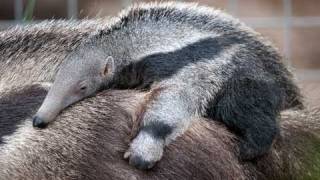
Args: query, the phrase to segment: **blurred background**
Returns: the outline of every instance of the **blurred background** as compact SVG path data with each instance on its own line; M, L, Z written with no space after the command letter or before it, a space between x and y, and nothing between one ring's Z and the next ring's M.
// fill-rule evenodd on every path
M200 4L206 5L222 9L245 22L247 24L255 29L276 44L285 57L284 61L293 68L300 83L304 86L304 90L309 99L316 103L320 100L320 93L320 0L179 0L186 2L197 2ZM141 0L0 0L0 30L4 30L17 24L35 23L42 20L49 19L76 19L102 17L116 15L119 10L133 3L143 1ZM151 0L144 0L144 2L150 2Z

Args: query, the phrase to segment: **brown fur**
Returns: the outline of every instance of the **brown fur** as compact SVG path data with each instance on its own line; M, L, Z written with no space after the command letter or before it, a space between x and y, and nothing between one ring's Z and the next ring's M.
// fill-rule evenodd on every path
M140 106L146 98L146 94L130 91L106 91L101 93L96 97L84 100L63 112L53 124L46 129L40 130L32 128L30 119L22 120L26 117L30 116L45 96L44 89L38 86L31 86L23 89L18 88L4 94L0 100L0 129L13 126L11 133L7 133L4 142L0 147L0 179L285 179L315 177L319 174L319 155L318 148L320 128L319 118L320 114L319 110L312 112L301 112L297 113L289 112L283 115L281 123L282 136L277 140L272 153L254 162L240 163L238 159L237 140L224 126L216 122L203 119L194 122L190 129L181 137L166 149L166 154L153 170L147 172L141 171L129 166L122 156L130 141L136 114ZM5 123L13 120L20 120L20 125L14 124L9 125ZM25 111L26 115L22 117L19 113ZM11 117L6 116L10 111Z

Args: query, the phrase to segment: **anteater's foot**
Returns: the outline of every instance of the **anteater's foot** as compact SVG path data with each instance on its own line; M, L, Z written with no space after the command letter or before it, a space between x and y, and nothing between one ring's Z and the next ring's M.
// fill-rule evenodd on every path
M124 155L124 159L129 159L129 164L136 167L136 168L144 170L152 168L156 163L158 161L162 158L164 145L164 140L157 139L144 132L141 132L132 142L129 149L128 150Z

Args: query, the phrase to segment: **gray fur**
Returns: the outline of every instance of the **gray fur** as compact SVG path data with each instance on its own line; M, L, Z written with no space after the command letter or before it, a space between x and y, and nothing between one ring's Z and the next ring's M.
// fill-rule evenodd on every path
M283 114L280 122L281 128L281 137L276 141L270 154L259 159L253 163L249 162L243 163L238 162L236 137L222 125L214 121L194 121L186 133L169 145L163 158L150 172L142 172L130 167L122 157L138 124L136 117L140 115L139 107L132 107L145 99L145 95L136 92L116 91L100 93L97 97L90 98L67 109L61 114L53 124L43 131L36 131L31 127L31 121L25 119L32 116L41 104L46 94L46 90L37 86L12 89L10 87L48 79L54 79L55 63L59 63L64 60L58 51L67 48L64 44L58 43L60 38L76 46L80 42L73 37L79 32L92 33L95 28L85 28L107 26L106 21L96 20L89 21L83 20L79 23L60 21L45 22L25 28L20 28L16 31L10 30L0 32L0 74L1 87L0 98L0 179L123 179L244 179L316 179L320 175L319 158L319 137L320 129L319 124L320 114L318 109L313 112L300 112ZM40 67L45 67L46 60L32 58L40 54L44 57L56 60L46 66L47 75L34 71ZM56 48L47 48L37 45L38 41L47 42ZM28 39L28 43L23 43L17 39ZM7 57L11 58L12 63L6 64ZM32 66L27 66L30 61L35 61ZM86 35L81 39L86 41ZM9 40L18 40L13 43Z
M32 128L30 118L41 104L47 92L39 85L34 85L5 90L0 96L0 157L0 179L7 180L34 179L97 179L123 180L134 179L159 180L170 179L193 180L232 179L269 179L273 180L284 179L318 179L320 171L319 157L320 129L320 113L319 108L311 111L286 112L282 114L280 125L282 132L280 137L276 141L270 153L254 162L240 162L237 141L237 137L222 124L215 121L204 119L195 119L185 134L180 137L166 148L166 154L160 162L150 172L140 171L130 166L122 157L136 131L138 125L141 106L150 93L141 93L133 91L105 91L100 93L95 97L89 98L67 109L57 117L56 121L42 131L37 131Z
M89 35L100 29L104 29L109 26L109 19L97 19L95 20L67 21L45 21L34 25L18 26L5 31L0 31L0 49L1 53L0 60L0 91L10 87L26 85L36 82L52 82L59 67L68 54L76 48L82 42L88 39Z
M151 168L163 156L163 148L186 130L191 122L192 117L209 117L223 122L241 137L240 151L242 159L246 160L255 158L268 152L275 136L279 133L276 120L281 110L302 105L298 88L292 82L290 73L281 62L281 58L277 50L255 32L237 20L217 10L185 3L160 3L158 4L145 4L133 6L122 12L120 16L113 19L113 24L91 37L69 55L56 76L55 81L44 102L34 118L34 126L41 127L53 120L60 111L71 104L94 94L104 88L117 88L160 89L160 93L152 101L143 115L143 120L140 132L132 142L130 148L125 154L131 164L141 169ZM159 124L153 127L150 131L150 124ZM166 126L167 130L156 130ZM158 132L162 133L159 137Z

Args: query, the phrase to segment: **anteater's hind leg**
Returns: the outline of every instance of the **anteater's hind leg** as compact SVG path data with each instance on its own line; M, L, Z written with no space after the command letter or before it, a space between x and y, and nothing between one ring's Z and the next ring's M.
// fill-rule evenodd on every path
M268 76L259 77L240 75L239 76L228 81L220 94L215 101L216 102L213 106L213 111L208 112L208 115L223 122L231 129L238 133L241 136L240 151L241 158L245 160L252 159L258 156L265 154L270 148L274 139L278 132L278 127L276 119L279 114L280 105L282 101L283 93L272 78L268 79Z

